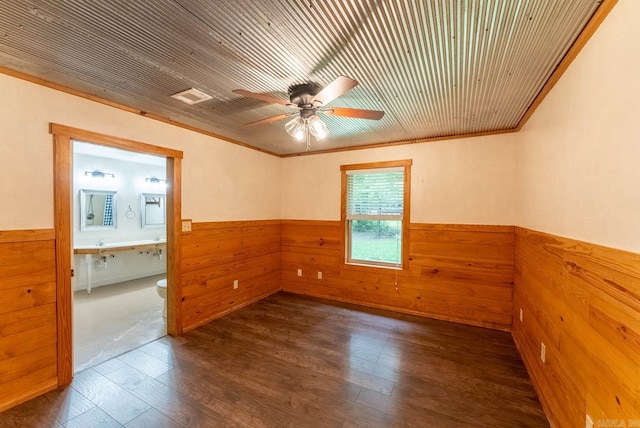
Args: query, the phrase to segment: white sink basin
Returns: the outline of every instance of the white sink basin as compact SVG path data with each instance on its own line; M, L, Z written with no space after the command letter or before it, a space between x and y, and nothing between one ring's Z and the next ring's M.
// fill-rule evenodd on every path
M145 245L164 244L166 243L166 239L161 239L159 240L147 240L129 241L113 242L105 243L102 245L95 244L83 245L75 245L74 249L78 250L101 249L110 249L126 247L132 247Z

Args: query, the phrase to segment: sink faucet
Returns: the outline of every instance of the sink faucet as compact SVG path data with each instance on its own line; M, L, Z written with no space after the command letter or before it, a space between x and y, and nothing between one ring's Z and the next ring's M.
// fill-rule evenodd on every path
M97 246L104 246L105 244L104 239L100 239L97 244Z

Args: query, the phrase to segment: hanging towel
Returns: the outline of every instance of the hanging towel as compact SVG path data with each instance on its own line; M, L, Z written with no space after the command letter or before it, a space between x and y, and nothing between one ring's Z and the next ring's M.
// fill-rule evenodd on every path
M106 195L105 198L104 214L103 221L103 225L106 226L113 226L113 195Z

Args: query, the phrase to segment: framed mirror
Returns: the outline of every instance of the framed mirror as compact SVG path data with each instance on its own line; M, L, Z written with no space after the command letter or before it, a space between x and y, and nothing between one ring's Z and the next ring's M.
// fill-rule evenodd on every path
M80 191L80 230L85 231L105 229L115 229L117 226L117 205L116 191L109 191L82 189Z
M166 222L166 194L141 193L141 228L158 227L164 227Z

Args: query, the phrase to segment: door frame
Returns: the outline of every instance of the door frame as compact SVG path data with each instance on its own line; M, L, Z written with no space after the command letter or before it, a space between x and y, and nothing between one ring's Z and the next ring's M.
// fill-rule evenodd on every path
M93 132L58 124L50 123L50 132L53 136L54 150L54 219L56 263L57 340L57 368L58 386L68 385L73 380L73 333L72 282L72 215L73 197L72 193L73 173L73 147L72 140L76 140L141 153L166 157L167 187L166 199L167 215L167 282L167 333L172 336L177 336L183 333L181 318L180 262L181 258L181 177L183 152L163 147Z

